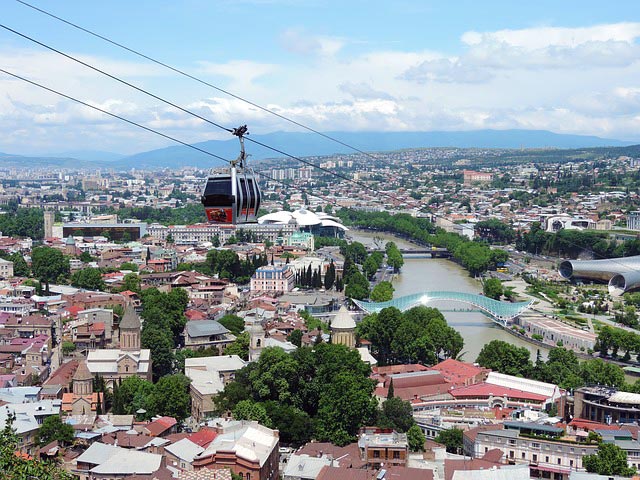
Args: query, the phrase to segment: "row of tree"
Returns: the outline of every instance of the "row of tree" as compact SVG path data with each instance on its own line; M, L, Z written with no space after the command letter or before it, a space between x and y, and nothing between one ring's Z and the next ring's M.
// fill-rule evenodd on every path
M345 224L367 229L392 233L426 246L435 246L447 248L452 254L454 259L467 269L471 275L478 275L489 269L494 268L499 263L505 263L508 259L508 253L502 250L493 250L485 243L468 240L466 237L437 228L428 219L413 217L407 214L398 214L392 215L386 212L369 212L347 209L341 209L337 214Z
M612 386L628 390L636 390L636 385L626 385L624 372L619 366L596 359L587 360L580 363L575 353L562 347L556 347L550 350L547 360L543 361L539 354L535 362L531 361L529 349L523 347L519 347L500 340L493 340L484 346L477 357L477 363L482 366L504 374L524 377L559 385L562 388L570 390L586 385L597 384Z
M268 259L266 254L254 256L245 260L241 260L236 252L229 250L220 250L212 249L207 254L206 260L204 264L200 264L197 269L202 273L211 274L216 274L221 278L226 278L234 282L242 284L248 283L251 277L259 267L268 265Z
M617 358L620 350L625 352L622 360L629 361L631 358L631 353L640 354L640 335L630 331L604 325L601 329L596 340L595 349L599 351L601 356L606 356L610 354Z
M636 255L640 255L640 240L629 240L619 244L613 239L609 239L608 233L585 230L569 230L563 229L555 233L543 231L540 222L534 222L528 232L516 235L516 249L531 253L571 258L577 258L582 252L592 252L596 258L615 258Z

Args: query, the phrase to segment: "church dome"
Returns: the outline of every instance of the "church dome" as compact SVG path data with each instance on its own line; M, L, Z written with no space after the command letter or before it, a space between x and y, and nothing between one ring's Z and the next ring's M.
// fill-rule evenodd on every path
M331 329L337 329L346 330L350 329L352 330L356 328L356 324L346 307L342 306L336 315L331 323Z

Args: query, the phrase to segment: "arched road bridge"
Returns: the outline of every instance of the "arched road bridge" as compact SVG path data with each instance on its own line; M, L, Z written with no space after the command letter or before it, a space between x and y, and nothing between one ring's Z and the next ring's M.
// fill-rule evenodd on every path
M404 311L419 305L425 305L431 302L440 301L449 301L465 303L473 306L479 309L485 313L498 323L505 326L512 320L531 307L533 301L512 303L499 301L480 295L467 293L447 291L431 291L408 295L385 302L369 302L353 300L359 308L369 313L375 313L387 307L394 307Z

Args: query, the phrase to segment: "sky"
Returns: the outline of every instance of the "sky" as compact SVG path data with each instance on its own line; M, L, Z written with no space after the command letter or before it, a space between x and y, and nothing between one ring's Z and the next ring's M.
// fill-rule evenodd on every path
M640 5L639 1L539 0L533 2L453 0L335 1L309 0L112 0L108 2L25 0L32 4L189 73L230 92L320 131L416 131L498 129L538 129L640 142ZM213 121L229 127L248 124L252 133L301 130L296 126L216 90L206 87L43 15L13 0L3 0L0 23L108 72ZM0 152L23 154L52 154L83 150L98 150L129 154L170 145L169 141L0 73ZM5 30L0 27L0 67L190 143L212 139L227 139L229 134Z

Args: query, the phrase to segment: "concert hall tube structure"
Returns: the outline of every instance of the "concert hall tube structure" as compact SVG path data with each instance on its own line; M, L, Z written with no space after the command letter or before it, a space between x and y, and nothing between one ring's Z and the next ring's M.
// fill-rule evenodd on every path
M620 258L597 260L566 260L560 263L559 272L561 276L567 279L577 278L595 281L608 282L609 293L615 296L619 296L628 291L640 288L640 256L633 256Z

